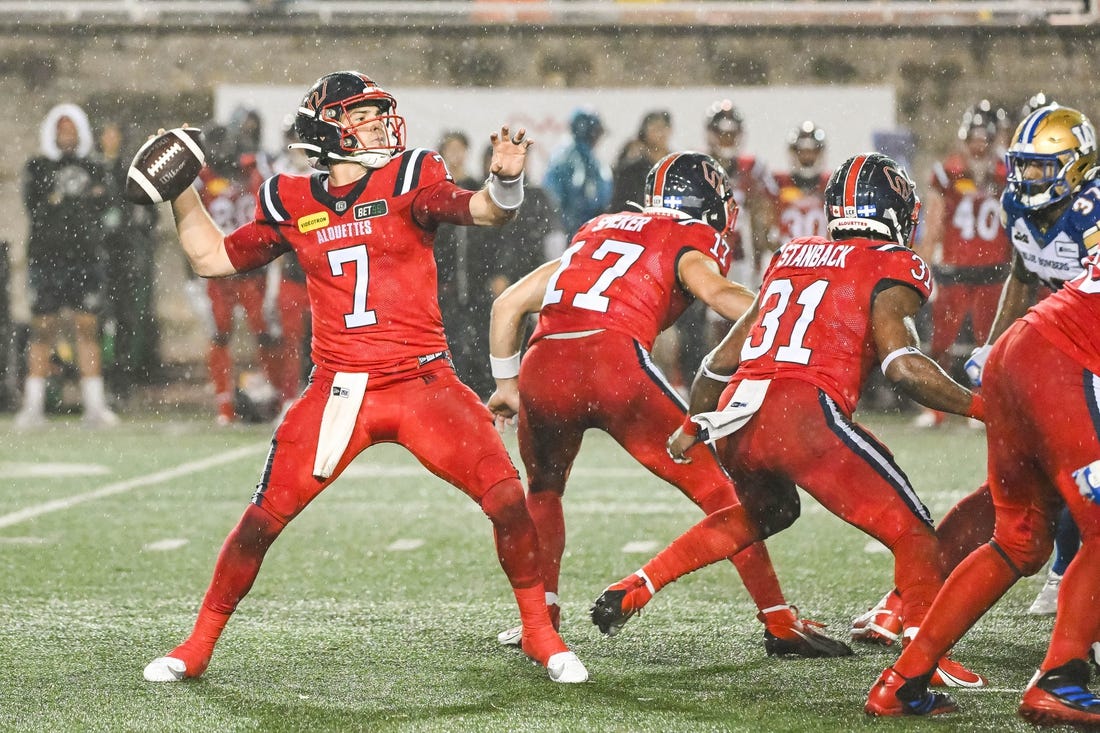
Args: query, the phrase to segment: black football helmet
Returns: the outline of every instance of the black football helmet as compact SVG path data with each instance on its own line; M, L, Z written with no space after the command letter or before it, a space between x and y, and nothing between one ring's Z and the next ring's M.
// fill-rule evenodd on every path
M732 229L736 221L737 207L734 201L727 174L721 165L711 156L695 152L682 152L667 155L654 165L647 175L644 192L644 206L648 209L672 209L704 222L720 233L725 233Z
M319 166L327 166L333 161L355 162L369 168L381 168L394 156L405 150L405 120L396 114L397 106L395 98L362 73L351 71L340 71L319 78L306 93L299 106L295 120L295 129L301 142L292 145L306 150ZM359 138L359 128L374 123L379 119L384 126L386 140L380 145L365 147ZM371 104L380 108L380 116L357 126L347 126L348 114L353 108Z
M830 235L835 237L839 231L854 235L892 241L908 247L919 215L920 202L915 190L915 184L906 171L893 159L878 153L866 153L850 157L833 172L825 191L825 210Z

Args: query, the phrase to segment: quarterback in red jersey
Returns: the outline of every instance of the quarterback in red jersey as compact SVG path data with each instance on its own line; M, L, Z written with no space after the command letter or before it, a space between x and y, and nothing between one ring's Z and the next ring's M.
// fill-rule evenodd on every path
M261 186L255 220L225 236L211 220L193 189L172 201L179 237L194 270L203 277L222 277L261 266L292 250L306 273L313 323L312 359L316 366L309 386L276 430L259 484L243 516L224 543L192 634L169 654L149 662L143 674L148 681L170 682L201 675L230 616L253 584L267 550L283 529L367 447L382 442L400 443L431 471L475 499L493 525L498 557L520 606L523 650L558 682L584 682L588 673L551 625L540 575L537 534L525 506L522 484L489 414L473 392L458 380L450 363L438 305L433 235L436 224L499 225L509 220L522 201L522 176L529 142L522 129L512 135L506 126L491 136L495 152L487 185L476 193L456 187L436 152L405 148L404 119L397 114L395 98L360 72L338 72L321 77L306 93L295 118L300 144L326 172L310 176L276 175Z
M925 715L951 712L957 707L950 697L927 690L928 677L936 659L960 639L1019 578L1040 571L1052 549L1054 527L1064 502L1078 526L1083 543L1064 573L1054 627L1046 657L1024 691L1018 713L1035 724L1100 726L1100 698L1088 689L1090 671L1086 660L1090 646L1100 635L1096 603L1100 587L1100 349L1100 258L1093 254L1078 277L1028 311L997 340L983 369L989 460L989 484L997 519L992 540L976 549L951 574L933 603L917 638L908 645L894 665L883 672L870 691L865 710L872 715Z
M1002 222L1000 200L1006 182L1007 168L994 143L999 127L987 102L965 112L959 132L962 149L934 166L924 208L924 226L921 243L915 248L933 268L936 291L931 303L932 331L930 355L948 371L955 365L949 351L961 336L962 327L968 318L975 344L984 344L989 335L1012 254L1012 248ZM919 428L940 425L945 417L943 413L925 410L917 419Z
M711 156L688 152L664 156L646 177L643 210L601 215L583 225L562 257L533 271L503 293L494 304L490 329L492 364L497 387L488 404L501 421L518 415L520 451L528 474L528 508L539 533L544 582L552 618L557 622L560 566L566 543L562 500L566 481L587 428L603 429L651 472L676 486L705 512L710 513L736 502L734 486L706 445L694 449L689 460L675 462L665 452L666 436L683 421L687 407L649 357L656 335L675 321L695 297L733 321L752 303L752 292L726 279L731 251L724 238L737 217L725 172ZM731 558L760 611L767 653L819 657L851 654L848 646L817 633L814 622L802 621L785 600L762 542ZM522 363L519 350L525 318L536 311L540 316ZM501 643L514 643L518 628L500 634Z
M981 399L949 378L936 363L918 351L913 319L932 288L929 268L908 246L919 205L911 179L893 160L876 153L851 157L834 172L825 195L831 240L817 237L789 241L775 253L755 302L701 369L692 388L691 417L669 440L669 454L682 460L699 440L716 441L720 460L733 477L742 501L708 516L635 573L608 588L592 608L592 619L604 633L612 633L638 611L659 589L683 575L725 557L792 524L800 511L795 485L802 487L830 511L882 542L895 555L895 576L907 612L907 637L913 636L942 581L938 545L929 514L890 452L873 435L850 419L869 371L878 363L886 377L923 404L956 413L981 416ZM946 657L938 663L942 683L982 684L982 679Z

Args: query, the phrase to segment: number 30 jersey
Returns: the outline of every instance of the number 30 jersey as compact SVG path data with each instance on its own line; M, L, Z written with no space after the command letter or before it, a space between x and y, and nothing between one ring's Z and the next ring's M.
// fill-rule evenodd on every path
M735 375L739 379L798 379L815 385L827 393L849 416L854 412L864 381L878 359L871 326L872 307L876 294L897 284L911 287L925 300L932 291L930 271L922 259L905 246L879 240L851 239L832 241L818 236L791 240L776 251L765 274L758 300L758 315L741 349L741 362Z
M363 372L400 370L414 358L447 350L437 295L437 274L433 248L435 223L442 221L469 225L468 203L446 206L450 213L442 213L433 202L441 199L467 202L472 193L454 186L439 155L423 149L411 149L345 187L328 188L326 175L276 175L262 185L258 195L256 220L234 231L224 242L231 261L239 271L258 267L293 249L306 275L313 322L312 358L315 364L331 370ZM465 219L454 212L465 209Z
M693 249L715 260L723 277L730 267L730 247L712 227L696 219L677 219L664 214L625 212L598 216L583 225L561 257L560 265L548 282L532 343L548 335L603 330L621 333L639 342L648 350L660 332L673 323L692 302L692 297L680 284L676 269L680 256Z

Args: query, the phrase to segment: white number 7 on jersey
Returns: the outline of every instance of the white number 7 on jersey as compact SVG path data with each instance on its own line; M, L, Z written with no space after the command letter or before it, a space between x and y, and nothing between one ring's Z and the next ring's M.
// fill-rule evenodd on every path
M344 277L344 264L355 263L354 273L355 281L353 293L353 308L351 313L343 314L346 328L355 328L374 325L378 322L375 311L366 308L369 278L369 259L366 245L362 244L327 252L331 272L334 277Z
M592 255L593 260L603 261L608 254L616 254L621 255L603 271L597 280L588 291L576 294L571 302L574 307L599 312L607 312L611 301L603 294L614 281L623 276L640 257L644 251L644 246L612 239L607 239ZM557 281L562 271L568 267L572 258L584 245L585 241L579 241L563 254L559 268L554 272L547 284L547 288L542 305L560 302L564 291L557 289Z

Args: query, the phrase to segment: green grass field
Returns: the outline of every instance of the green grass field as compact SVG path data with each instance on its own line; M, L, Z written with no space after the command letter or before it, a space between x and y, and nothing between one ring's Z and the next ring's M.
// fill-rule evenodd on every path
M589 433L565 498L569 543L563 571L563 635L589 667L587 685L555 685L517 651L498 647L494 636L517 619L508 585L494 557L489 524L472 502L422 469L406 452L392 445L372 448L286 531L270 552L260 577L229 626L203 679L169 686L144 683L140 672L147 661L168 651L189 632L218 548L251 496L271 432L267 426L215 431L206 420L131 422L112 432L89 432L63 419L41 434L17 434L4 418L0 433L0 729L14 731L319 731L323 730L494 731L1031 731L1015 714L1019 693L1043 656L1052 622L1024 613L1040 582L1025 579L961 642L955 655L989 677L990 689L957 692L963 712L937 720L872 720L861 712L866 689L897 651L861 645L855 658L836 660L768 659L754 609L728 563L707 568L666 589L614 639L603 638L587 618L587 607L606 585L631 571L698 518L697 510L675 490L649 475L603 434ZM797 524L768 543L789 599L838 636L891 585L891 559L874 542L805 499ZM866 422L889 444L937 518L980 481L984 468L984 434L956 424L933 432L911 430L901 418L869 416Z

